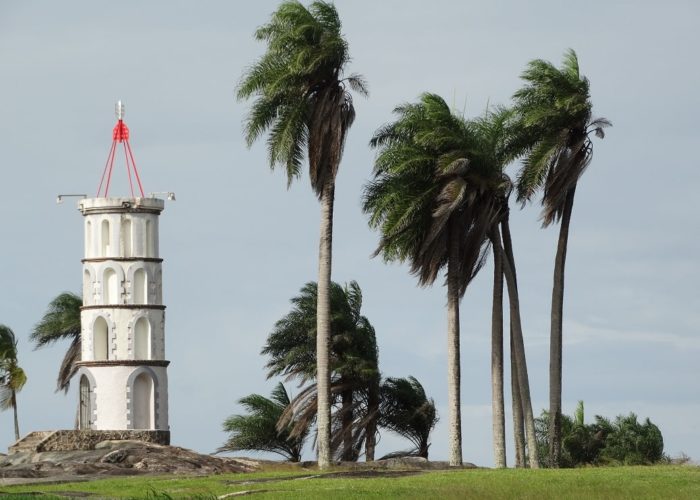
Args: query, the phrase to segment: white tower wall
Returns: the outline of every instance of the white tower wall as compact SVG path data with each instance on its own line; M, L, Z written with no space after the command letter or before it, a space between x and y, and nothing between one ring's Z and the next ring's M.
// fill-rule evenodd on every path
M83 306L81 312L81 335L82 347L79 374L81 393L80 428L100 430L120 430L141 429L168 430L168 399L164 333L165 313L162 294L162 260L159 256L158 217L164 207L163 200L151 198L93 198L81 200L79 208L84 216L85 242L85 257L83 261Z

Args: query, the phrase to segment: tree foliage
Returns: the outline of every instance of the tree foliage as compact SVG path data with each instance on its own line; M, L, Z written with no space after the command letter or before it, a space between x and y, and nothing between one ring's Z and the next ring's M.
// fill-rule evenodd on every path
M15 439L20 440L17 410L17 393L23 388L27 381L27 377L24 371L18 364L18 357L17 340L13 331L5 325L0 324L0 410L13 409L15 430Z
M349 460L356 459L362 445L374 431L378 417L379 385L378 351L374 329L367 318L361 314L362 293L358 284L353 281L345 286L332 282L330 291L331 307L331 340L330 347L331 385L331 398L336 409L333 420L331 445L338 458ZM270 359L266 365L268 376L284 376L287 380L296 379L300 385L308 384L297 396L283 418L283 424L292 423L292 435L308 428L316 417L317 404L316 369L316 308L318 287L313 281L303 286L299 294L291 299L292 310L277 322L261 352Z
M380 230L380 242L375 254L381 254L386 261L408 261L421 286L431 285L448 263L448 240L457 238L460 258L458 274L460 295L464 293L468 284L484 263L487 247L486 234L496 215L491 194L493 189L498 189L504 180L500 171L495 171L481 152L477 129L480 125L454 114L442 98L436 94L424 93L418 103L400 105L394 110L397 120L377 130L370 143L378 152L375 162L373 180L364 187L363 209L369 216L369 226Z
M573 416L562 415L562 442L561 467L575 467L585 465L646 465L660 462L663 458L663 438L659 428L647 418L643 423L638 422L637 417L634 413L617 416L613 422L602 416L596 415L592 424L584 423L584 404L580 400ZM548 455L549 446L548 439L549 413L543 410L541 416L536 420L537 428L538 447L541 463L551 466Z
M526 84L513 95L515 119L509 131L511 154L524 157L517 183L518 199L524 202L530 200L539 190L543 191L542 201L543 209L542 215L543 225L547 226L562 217L566 197L590 163L593 147L589 134L604 138L604 128L611 126L611 122L604 118L593 118L588 79L580 74L577 55L572 49L565 53L561 68L555 67L552 63L539 59L531 61L521 76Z
M300 173L305 151L308 155L310 176L313 189L320 198L325 184L335 179L342 154L347 132L356 117L350 89L367 96L367 86L363 78L355 73L344 77L345 66L350 62L348 45L342 35L340 18L333 4L316 0L307 8L297 1L284 1L273 14L269 22L256 30L254 38L267 43L267 51L256 63L245 71L237 90L238 99L255 98L245 122L245 138L250 146L266 131L270 131L267 142L270 167L285 167L289 185Z
M380 425L398 434L407 439L414 445L413 449L401 452L394 452L388 456L419 456L427 459L430 445L430 435L438 420L434 399L427 397L424 389L417 379L410 376L406 378L387 378L383 383L381 388Z
M289 395L281 382L273 390L269 399L256 393L242 398L238 401L246 410L248 414L240 415L234 415L225 420L223 427L224 431L230 433L230 437L224 445L216 451L221 452L231 452L245 450L268 451L284 456L288 460L295 462L301 461L301 453L309 430L308 426L304 431L291 435L291 426L278 427L278 423L282 414L289 408L291 403Z
M80 310L82 303L82 299L79 295L65 291L51 301L46 312L40 321L35 326L30 335L30 339L35 345L35 350L66 339L71 342L59 368L56 391L62 390L67 394L70 384L70 380L77 371L76 363L81 359L81 333Z

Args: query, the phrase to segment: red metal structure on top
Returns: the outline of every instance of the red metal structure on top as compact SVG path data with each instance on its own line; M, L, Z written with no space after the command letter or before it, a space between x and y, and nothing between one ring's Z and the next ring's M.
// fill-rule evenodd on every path
M124 149L126 168L128 176L130 189L132 198L135 197L134 193L132 177L132 170L137 181L140 194L142 198L145 197L142 186L129 141L129 129L123 120L124 112L124 107L121 101L118 101L115 110L118 121L113 130L113 141L97 192L97 197L101 196L103 184L105 186L104 193L104 197L108 197L109 190L115 155L119 143L122 144Z

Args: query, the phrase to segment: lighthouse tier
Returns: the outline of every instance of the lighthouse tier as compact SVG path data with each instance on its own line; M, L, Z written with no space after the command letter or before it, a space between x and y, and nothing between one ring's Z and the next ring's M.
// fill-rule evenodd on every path
M162 262L158 249L158 218L164 207L164 200L153 198L92 198L81 200L79 208L85 218L85 257L83 261L83 306L81 310L81 334L82 350L78 373L80 396L79 425L81 429L108 430L169 430L167 380L164 341L164 323L165 307L162 300Z

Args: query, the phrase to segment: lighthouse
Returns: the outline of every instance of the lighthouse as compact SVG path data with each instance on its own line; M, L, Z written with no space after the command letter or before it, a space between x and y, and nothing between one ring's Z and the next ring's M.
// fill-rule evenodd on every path
M107 431L159 431L169 439L167 362L165 355L165 307L163 303L162 262L159 246L159 217L164 208L164 200L144 194L129 142L129 131L123 120L123 107L120 101L117 105L117 124L114 129L112 146L96 197L82 199L77 206L84 219L84 256L82 262L81 359L78 363L79 397L78 425L81 430ZM130 196L114 197L109 195L114 158L123 148L131 191ZM134 193L135 180L138 192Z

